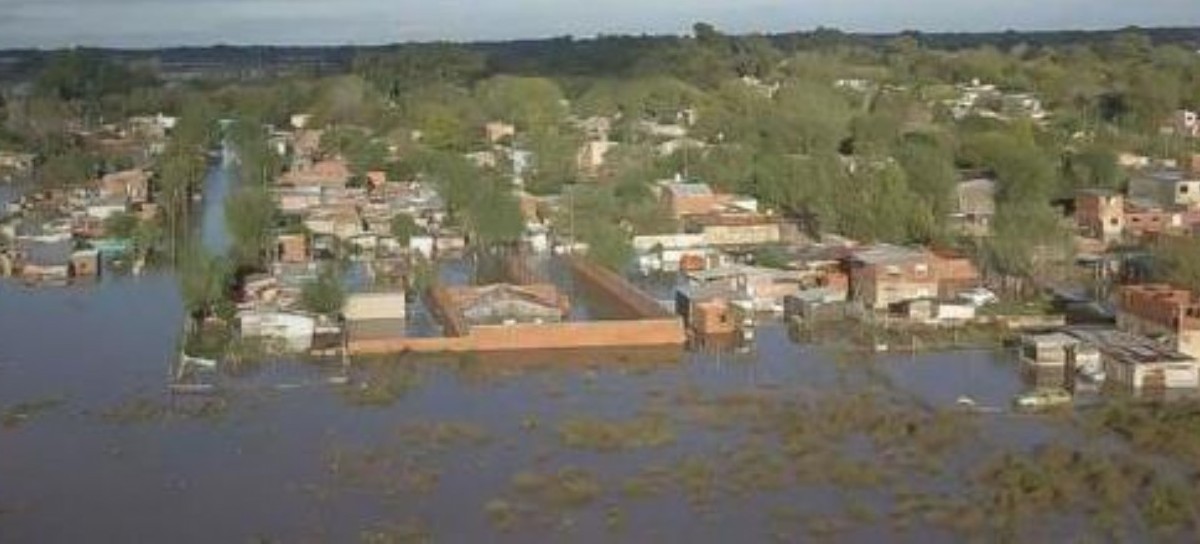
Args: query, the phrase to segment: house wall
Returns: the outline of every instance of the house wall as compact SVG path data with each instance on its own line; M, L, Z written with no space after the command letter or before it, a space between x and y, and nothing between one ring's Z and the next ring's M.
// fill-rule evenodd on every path
M1120 238L1126 226L1125 207L1125 201L1123 195L1080 194L1076 199L1076 210L1075 215L1077 226L1085 231L1088 236L1099 238L1107 242Z
M704 227L702 233L706 242L714 246L743 246L773 244L779 243L782 238L780 226L777 222L753 225L708 225Z
M928 263L920 262L893 266L879 265L868 265L854 267L851 272L851 286L853 298L872 309L883 310L896 303L914 299L936 297L939 292L939 283Z
M1200 367L1196 362L1166 363L1136 363L1113 357L1104 357L1104 365L1107 382L1118 387L1121 391L1132 394L1152 391L1190 389L1200 388Z
M702 215L710 213L720 204L721 200L718 195L713 194L699 195L680 195L665 189L662 196L664 204L673 216L677 218L689 215Z
M938 280L938 295L944 298L953 298L963 291L977 286L980 280L980 274L976 266L967 258L954 255L935 255L929 263L933 274Z
M1118 328L1125 331L1148 336L1164 336L1168 338L1173 349L1189 356L1200 358L1200 305L1194 302L1193 295L1190 291L1172 288L1165 285L1145 285L1122 288L1118 295Z
M1183 226L1179 215L1163 210L1131 210L1126 212L1126 227L1129 234L1135 237L1164 234L1174 228Z

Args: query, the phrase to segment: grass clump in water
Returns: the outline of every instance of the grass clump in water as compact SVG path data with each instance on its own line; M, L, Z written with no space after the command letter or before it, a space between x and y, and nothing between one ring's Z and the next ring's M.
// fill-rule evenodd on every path
M675 430L665 418L652 416L645 416L627 421L607 421L583 418L571 419L558 426L558 435L563 445L569 448L608 452L660 447L672 444L676 439Z
M14 429L23 425L42 414L53 411L64 405L65 401L60 398L47 398L33 401L19 403L4 409L0 414L0 426L6 429Z
M512 480L512 486L519 495L524 496L544 507L564 509L575 509L587 506L599 498L603 493L603 488L598 479L594 474L586 470L574 467L567 467L552 473L523 472L515 475Z

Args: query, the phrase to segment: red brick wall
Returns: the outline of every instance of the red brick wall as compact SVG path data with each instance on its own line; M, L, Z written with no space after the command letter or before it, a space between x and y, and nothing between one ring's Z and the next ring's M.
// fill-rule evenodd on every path
M1183 329L1200 330L1200 306L1193 303L1193 297L1190 291L1172 288L1165 285L1141 285L1122 288L1119 294L1120 311L1169 329L1179 330Z
M441 338L402 338L378 340L350 341L349 348L351 355L378 355L410 351L430 353L447 352L487 352L586 349L681 346L687 339L680 319L657 319L638 321L614 321L542 324L525 324L509 326L474 326L468 336Z

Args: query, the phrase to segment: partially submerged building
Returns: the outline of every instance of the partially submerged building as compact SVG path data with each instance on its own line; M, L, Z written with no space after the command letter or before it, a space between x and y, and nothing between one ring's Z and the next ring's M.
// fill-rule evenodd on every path
M1163 344L1142 336L1119 331L1105 330L1076 330L1071 334L1098 350L1102 359L1106 384L1112 389L1134 395L1157 394L1172 391L1194 391L1200 388L1200 361L1193 357L1179 352Z
M495 285L446 288L450 303L461 318L468 326L487 325L512 325L522 323L556 323L564 321L569 314L570 306L568 298L559 292L554 285L547 284L525 285L495 284Z
M359 293L348 295L343 311L347 338L351 341L362 339L395 338L405 336L407 317L406 298L404 292L389 292L385 293Z
M1155 339L1169 348L1194 357L1200 357L1200 301L1191 291L1162 284L1124 286L1117 292L1117 324L1121 330Z

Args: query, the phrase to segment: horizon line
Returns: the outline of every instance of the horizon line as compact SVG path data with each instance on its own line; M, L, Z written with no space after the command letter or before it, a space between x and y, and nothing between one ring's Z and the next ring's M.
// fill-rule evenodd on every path
M612 38L685 38L693 36L690 32L674 33L670 32L614 33L600 32L588 35L580 35L568 33L548 34L526 37L499 38L410 40L385 42L343 43L326 42L322 43L242 42L224 41L166 44L150 46L140 45L104 45L78 44L51 46L0 46L0 53L35 52L52 52L68 50L88 50L130 52L146 52L187 49L235 48L242 49L262 48L267 49L300 49L381 48L403 46L453 45L463 46L480 45L497 45L526 42L537 42L567 39L583 42ZM933 36L985 36L1011 34L1042 34L1065 33L1092 34L1117 33L1129 31L1200 31L1200 24L1188 25L1165 25L1145 26L1133 24L1122 26L1068 27L1050 27L1000 28L989 30L954 30L909 28L892 30L849 30L832 26L820 26L779 31L722 32L726 35L736 37L755 36L774 37L801 34L813 34L819 31L834 31L853 37L889 37L915 34Z

